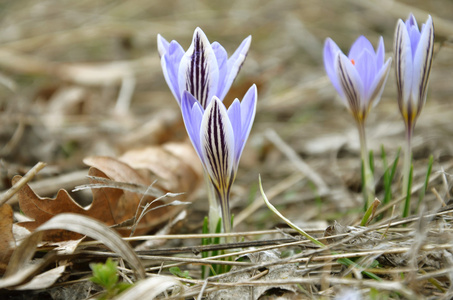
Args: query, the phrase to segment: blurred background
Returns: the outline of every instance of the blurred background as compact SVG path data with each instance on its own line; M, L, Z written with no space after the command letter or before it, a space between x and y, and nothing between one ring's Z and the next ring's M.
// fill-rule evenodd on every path
M0 190L8 189L12 176L24 173L39 160L49 165L36 179L73 173L88 168L83 163L83 158L95 155L119 156L130 150L171 142L188 141L178 106L164 80L157 51L156 36L160 34L169 41L177 40L185 50L189 48L195 27L201 27L211 42L219 41L231 55L244 38L252 34L252 44L245 64L225 100L227 106L235 98L241 98L253 83L257 84L259 94L256 120L242 158L233 192L232 207L236 216L240 216L239 229L259 229L273 227L279 221L266 209L254 208L240 215L243 209L252 203L257 195L258 174L262 175L264 188L272 193L272 201L295 223L326 222L337 219L355 220L361 205L359 143L354 121L339 99L325 74L322 53L324 41L329 36L346 52L358 36L365 35L375 46L383 35L387 57L392 57L394 27L399 18L406 19L411 11L421 24L431 13L435 27L435 55L430 80L427 103L416 127L414 140L415 182L422 182L429 154L434 154L433 172L451 168L453 145L452 137L453 63L453 1L427 1L291 0L275 1L139 0L118 1L96 0L64 1L48 0L0 1ZM381 193L379 180L383 172L380 158L381 144L385 147L390 161L404 142L404 126L397 107L394 74L392 69L381 101L370 114L366 124L369 147L376 154L377 193ZM201 191L199 199L192 208L196 217L206 215L204 195ZM50 195L62 187L71 189L80 177L65 186L56 186L45 191ZM309 168L301 171L300 162ZM399 192L399 183L395 181L395 190ZM449 188L440 191L446 197Z

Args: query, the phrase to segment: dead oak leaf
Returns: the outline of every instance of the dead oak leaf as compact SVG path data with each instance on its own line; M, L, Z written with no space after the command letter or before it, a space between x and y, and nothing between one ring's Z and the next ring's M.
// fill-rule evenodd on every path
M8 204L3 204L5 205L0 206L0 273L4 272L7 266L11 255L16 246L16 244L13 233L12 229L13 223L13 212L11 208Z

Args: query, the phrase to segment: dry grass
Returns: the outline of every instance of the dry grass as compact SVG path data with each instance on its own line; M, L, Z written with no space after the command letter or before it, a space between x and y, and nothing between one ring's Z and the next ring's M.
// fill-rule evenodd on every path
M12 176L23 173L41 160L49 165L38 175L36 188L49 196L61 188L70 189L84 181L83 157L95 155L118 156L128 150L169 141L184 141L186 137L178 108L163 78L156 47L156 37L159 33L169 40L176 39L185 49L189 46L194 28L200 26L212 41L217 40L231 53L246 36L252 35L252 46L246 61L226 100L241 98L252 83L257 83L259 95L257 117L242 158L233 194L232 209L236 217L235 230L244 242L257 241L253 246L240 244L229 247L228 256L248 255L249 263L230 262L236 271L200 280L200 264L207 264L196 255L200 242L201 221L206 212L205 195L187 209L187 217L171 228L173 235L139 237L134 240L159 240L141 245L142 252L137 252L146 266L149 276L165 276L177 279L168 272L167 266L176 265L188 270L192 279L181 279L186 298L209 294L215 299L214 291L227 288L232 297L251 295L261 286L285 288L284 297L315 299L321 297L332 298L346 287L353 287L372 299L376 290L380 292L374 299L452 298L452 244L450 193L453 145L451 121L452 117L453 22L451 18L453 3L449 1L336 1L332 0L312 1L184 1L168 0L90 1L20 0L0 3L0 190L8 190ZM383 35L387 54L391 56L394 28L397 18L405 18L412 11L420 22L432 14L436 30L436 44L427 103L416 126L414 142L414 202L424 180L429 154L434 156L433 172L427 194L419 210L407 220L400 220L399 179L394 182L392 204L381 209L386 217L366 228L335 226L330 228L331 236L325 239L331 249L321 251L289 231L271 230L282 222L266 208L258 192L258 173L262 176L264 189L272 202L288 218L321 239L327 227L337 221L343 225L356 226L362 216L361 207L358 135L353 120L337 98L323 68L322 49L325 38L332 37L345 52L359 35L365 35L375 44ZM397 108L394 78L392 69L380 104L372 111L367 122L368 143L375 154L377 180L384 173L379 149L383 144L391 161L403 144L404 126ZM364 277L357 267L346 268L337 263L339 257L357 258L362 267L382 278L381 283ZM52 289L73 288L88 271L75 268L72 274ZM94 249L81 251L74 259L74 265L83 254L94 260L113 255L91 244ZM275 250L288 256L272 259L265 256ZM382 199L382 178L377 185L377 196ZM124 278L131 278L132 274L127 268L121 268ZM152 251L162 248L169 253L165 257ZM85 194L77 194L81 202L91 201ZM267 297L275 297L279 293L273 289Z

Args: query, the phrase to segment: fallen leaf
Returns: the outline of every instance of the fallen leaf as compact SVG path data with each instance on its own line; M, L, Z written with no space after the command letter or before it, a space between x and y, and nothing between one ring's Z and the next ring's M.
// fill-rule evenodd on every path
M0 206L0 273L3 273L5 270L9 261L11 255L16 246L16 243L14 238L12 229L13 225L13 212L11 208L8 204L3 204L5 205Z
M89 171L91 189L93 196L92 204L85 208L76 203L66 190L60 190L54 198L40 198L27 184L18 192L19 204L22 211L34 221L16 223L31 231L50 219L54 216L63 213L74 213L91 217L101 221L109 226L125 223L129 220L136 218L144 205L153 201L156 197L142 194L144 190L157 180L153 187L161 191L163 195L169 192L183 192L177 200L186 202L193 200L193 195L201 179L201 166L191 145L173 143L162 146L156 146L128 152L118 159L116 158L99 156L86 158L84 162L91 167ZM174 216L182 210L183 205L168 205L162 200L152 202L149 207L149 211L142 219L135 230L135 234L144 234ZM56 242L81 238L80 234L59 230L44 232L44 240ZM135 190L107 187L96 188L96 184L104 183L103 179L121 183L127 183L141 187ZM130 230L124 229L117 229L122 235L130 235ZM13 184L21 179L16 175L13 179Z

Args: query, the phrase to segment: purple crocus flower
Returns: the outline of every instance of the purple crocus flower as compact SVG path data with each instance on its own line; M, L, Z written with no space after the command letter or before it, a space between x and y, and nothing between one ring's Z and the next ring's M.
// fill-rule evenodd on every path
M344 103L352 113L357 122L363 122L366 118L367 114L372 106L376 105L379 101L390 69L390 57L384 64L385 55L384 44L381 36L377 51L375 51L372 45L364 36L360 36L353 44L347 56L342 52L332 39L327 37L324 48L324 63L327 74Z
M236 98L227 111L224 104L217 96L213 96L205 110L190 92L184 91L182 97L181 106L184 122L191 141L217 194L220 204L225 232L230 232L230 226L229 198L231 187L235 179L240 158L245 144L248 137L255 117L257 97L257 89L254 84L247 92L241 102Z
M246 57L251 41L251 36L247 37L229 59L225 49L217 42L210 44L205 34L200 28L196 28L194 32L192 43L186 53L177 41L173 41L169 42L160 35L157 36L158 49L161 59L161 64L166 81L178 103L181 107L181 102L184 90L190 92L205 109L214 95L223 101L239 71Z
M332 39L328 38L325 43L324 50L324 63L327 74L342 100L352 114L358 126L361 149L361 156L364 175L363 189L365 209L374 201L374 179L369 163L368 152L366 144L365 129L364 123L370 109L379 102L390 70L391 58L384 62L385 58L384 42L381 36L376 52L372 45L364 36L360 36L353 44L347 56L342 52ZM364 225L368 221L364 219L361 224Z
M412 132L416 119L419 115L426 101L426 93L433 55L434 35L434 29L431 16L428 16L426 23L422 25L421 32L414 17L411 13L409 17L404 23L400 18L396 27L394 44L396 77L398 93L398 100L399 108L406 124L408 132Z

